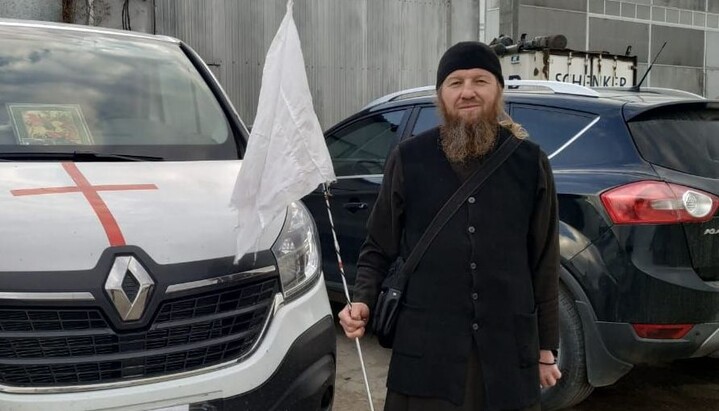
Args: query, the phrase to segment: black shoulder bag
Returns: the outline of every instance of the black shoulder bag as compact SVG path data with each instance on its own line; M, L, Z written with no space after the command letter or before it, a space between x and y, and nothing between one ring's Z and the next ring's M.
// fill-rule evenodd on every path
M374 308L374 312L372 320L374 333L382 347L392 348L395 332L397 318L410 273L414 272L419 262L433 240L442 228L473 192L477 191L491 174L508 158L521 142L519 138L509 137L487 160L483 165L470 176L450 198L435 216L408 257L406 263L400 256L391 266L381 286L380 293Z

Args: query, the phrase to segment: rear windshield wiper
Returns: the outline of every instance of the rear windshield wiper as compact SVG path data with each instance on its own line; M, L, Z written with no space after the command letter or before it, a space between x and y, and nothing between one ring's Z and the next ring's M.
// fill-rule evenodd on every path
M102 153L86 151L74 151L72 152L30 152L0 153L0 159L7 160L37 160L41 161L46 160L63 160L83 162L90 162L95 161L99 162L106 161L164 161L163 157L128 154Z

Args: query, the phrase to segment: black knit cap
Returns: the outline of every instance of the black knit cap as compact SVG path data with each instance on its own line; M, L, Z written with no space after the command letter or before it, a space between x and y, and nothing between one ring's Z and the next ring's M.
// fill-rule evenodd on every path
M440 60L437 71L437 78L436 89L439 89L444 80L455 70L472 69L477 68L487 70L495 76L502 87L504 87L504 81L501 66L499 59L493 50L483 43L474 41L466 41L455 44L446 51Z

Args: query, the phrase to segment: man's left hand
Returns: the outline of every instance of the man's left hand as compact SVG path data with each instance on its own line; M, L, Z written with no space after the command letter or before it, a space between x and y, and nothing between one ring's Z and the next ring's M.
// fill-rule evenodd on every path
M553 387L561 377L561 373L558 367L555 363L555 357L551 350L540 350L540 362L539 366L540 378L540 386L543 388ZM550 364L552 365L545 365Z

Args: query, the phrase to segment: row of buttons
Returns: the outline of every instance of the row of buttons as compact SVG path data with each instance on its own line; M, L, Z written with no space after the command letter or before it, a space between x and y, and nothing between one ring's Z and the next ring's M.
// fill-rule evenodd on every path
M471 294L471 296L472 300L477 301L478 299L478 293L475 292ZM470 262L470 267L473 271L474 270L477 268L477 264L473 262L471 264Z
M472 324L472 328L474 331L478 331L480 327L480 325L476 322ZM469 226L467 230L470 234L474 234L476 231L475 227L471 226ZM477 292L471 294L471 296L472 300L477 301L479 296ZM471 204L474 204L476 201L475 197L469 197L467 201ZM473 271L477 268L477 264L473 262L471 264L470 262L470 267Z

